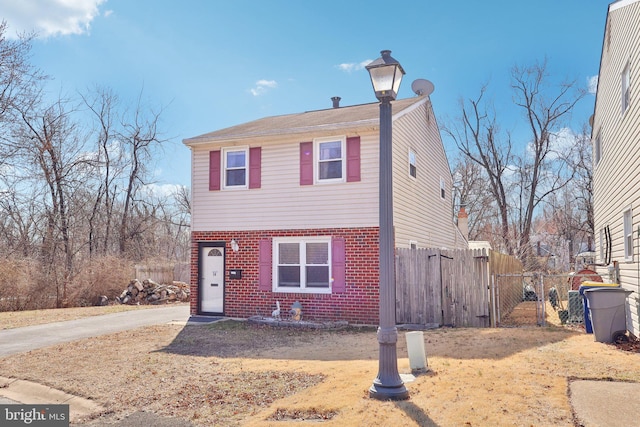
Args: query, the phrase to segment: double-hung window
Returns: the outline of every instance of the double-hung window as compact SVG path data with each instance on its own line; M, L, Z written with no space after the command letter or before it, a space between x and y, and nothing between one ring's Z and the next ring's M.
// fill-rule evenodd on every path
M595 137L594 146L594 165L598 165L599 161L600 161L602 153L602 146L601 133L599 130Z
M633 262L633 216L631 206L624 211L623 216L623 222L624 244L624 255L625 261Z
M628 62L623 71L621 76L622 100L622 113L624 114L627 109L629 105L630 99L630 67Z
M417 176L417 174L416 153L412 150L410 148L409 153L409 158L408 156L409 164L409 175L414 178L418 177Z
M224 186L225 189L238 188L247 188L247 170L249 154L248 153L249 151L247 147L234 147L223 149Z
M331 263L331 237L308 237L306 238L277 238L273 240L274 273L274 282L278 292L330 293Z
M342 137L336 138L323 138L314 140L315 150L316 152L314 158L316 162L315 167L315 183L345 182L346 172L346 138Z

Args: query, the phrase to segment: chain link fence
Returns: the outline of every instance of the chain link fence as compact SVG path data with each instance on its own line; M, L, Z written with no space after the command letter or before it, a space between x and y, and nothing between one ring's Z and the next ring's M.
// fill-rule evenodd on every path
M522 274L510 274L496 275L491 287L493 310L495 317L495 325L499 327L543 326L549 324L555 325L582 324L584 320L583 297L579 293L580 284L585 281L603 281L598 274L582 274L574 273L558 274L524 273Z

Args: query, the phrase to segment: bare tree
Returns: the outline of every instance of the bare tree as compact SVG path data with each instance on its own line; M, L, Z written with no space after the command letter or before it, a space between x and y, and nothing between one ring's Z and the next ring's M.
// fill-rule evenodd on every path
M6 36L8 28L7 23L3 19L0 23L0 168L14 154L17 148L12 144L10 127L19 119L18 111L23 110L25 105L32 104L34 100L39 94L39 83L47 77L29 63L29 58L34 34L23 34L16 40L9 40Z
M507 253L520 255L525 261L531 254L530 238L533 220L542 202L550 195L567 185L571 177L572 168L567 168L567 155L559 144L559 136L574 106L586 94L574 82L564 83L556 87L549 86L545 62L526 67L514 67L511 72L514 104L521 109L529 136L520 155L514 153L515 145L509 132L502 132L493 106L484 100L487 89L486 84L481 88L479 97L461 103L461 117L454 127L443 126L443 131L453 139L463 156L473 161L482 168L486 176L489 190L494 198L500 225L500 238Z
M21 112L22 126L15 135L25 165L36 165L38 169L38 177L42 178L47 190L48 197L45 204L47 208L47 228L43 240L43 255L49 268L56 269L58 261L58 244L62 246L63 261L62 293L58 295L58 306L66 300L66 289L73 273L73 257L74 251L71 235L69 196L83 180L75 175L79 165L86 161L81 155L83 144L78 128L66 101L60 99L53 104L41 110L33 104Z
M117 196L118 180L121 176L123 170L122 157L122 152L119 146L117 125L119 124L118 97L113 91L107 88L96 87L88 95L80 95L93 116L96 127L94 134L96 147L94 166L98 182L95 189L95 196L92 203L91 213L88 219L89 229L89 257L99 252L102 256L107 254L112 234L112 229L114 218L114 206ZM100 225L103 230L98 230ZM97 224L101 218L101 223Z
M492 106L483 100L488 86L484 85L481 89L477 99L470 99L467 103L460 101L461 117L457 125L453 127L443 126L442 130L451 137L462 154L481 167L488 182L488 187L495 200L501 226L500 241L508 253L513 253L513 246L509 237L509 219L508 190L509 184L507 179L508 169L513 159L511 140L509 136L503 137L497 124L495 111Z
M119 135L126 153L128 162L128 174L125 185L123 208L120 224L119 241L120 254L125 256L128 241L140 233L141 224L132 224L132 210L142 207L145 214L148 213L143 203L138 204L137 194L140 188L151 183L150 171L148 167L155 149L165 142L161 137L158 131L158 127L161 111L146 110L141 103L143 97L141 92L136 106L131 117L122 122L122 130Z
M131 111L123 109L116 94L111 89L99 87L80 95L82 111L75 107L77 100L60 98L52 102L46 101L42 82L46 77L28 63L33 35L25 35L13 42L6 38L7 25L3 21L0 25L0 270L6 264L4 272L15 271L15 277L4 278L6 282L23 283L29 297L22 300L39 307L47 306L52 290L56 294L58 306L93 284L77 284L77 277L88 277L86 270L98 265L108 265L118 255L122 266L140 260L154 258L184 261L189 258L189 191L182 186L170 193L153 190L153 158L160 153L165 140L161 138L160 123L161 109L156 111L143 105L141 94ZM29 265L29 277L19 275L14 265Z
M495 200L488 186L488 181L484 169L477 163L465 156L458 158L453 168L454 188L454 206L464 205L469 215L469 240L482 240L489 241L495 249L502 248L502 240L493 231L493 225L499 223L499 219L496 215L497 210Z
M583 214L582 218L575 233L583 233L586 241L586 251L594 251L594 230L595 224L594 220L593 199L593 178L592 149L590 133L586 125L584 125L581 133L576 136L575 143L575 149L571 158L570 156L569 163L574 171L574 178L571 182L573 199L574 203Z
M530 239L532 223L537 207L545 198L564 187L573 176L561 172L567 170L566 155L558 145L558 134L566 124L570 114L578 101L584 97L585 91L577 87L576 82L563 83L556 88L550 88L547 82L546 62L527 67L513 67L512 72L512 84L515 105L521 107L529 129L531 138L527 147L527 153L521 157L518 170L520 177L519 193L521 202L519 219L519 248L521 256L526 259L531 250Z

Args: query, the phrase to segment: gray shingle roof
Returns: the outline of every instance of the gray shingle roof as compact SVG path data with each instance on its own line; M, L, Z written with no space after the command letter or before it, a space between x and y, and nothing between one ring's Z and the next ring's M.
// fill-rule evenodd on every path
M224 140L264 136L301 133L317 129L327 129L353 127L360 125L366 125L377 126L379 119L379 103L375 103L341 107L277 116L267 117L193 137L184 139L183 143L187 145ZM397 113L424 99L422 96L393 101L393 114Z

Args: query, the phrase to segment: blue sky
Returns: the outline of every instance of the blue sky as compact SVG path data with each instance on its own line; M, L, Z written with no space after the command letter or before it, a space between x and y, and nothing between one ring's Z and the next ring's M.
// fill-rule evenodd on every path
M33 45L32 63L54 79L50 84L51 93L75 93L97 84L110 87L124 100L134 101L141 92L151 105L163 106L162 129L169 140L163 153L156 155L158 183L190 185L190 151L182 145L182 139L267 116L330 108L332 95L342 97L341 106L375 102L368 74L361 66L378 57L381 50L388 49L407 71L398 98L412 97L411 82L420 77L434 82L435 90L431 98L439 123L458 116L460 98L476 98L482 85L489 82L489 92L506 128L516 128L517 118L512 112L509 72L514 65L530 65L547 58L549 74L558 81L570 79L585 87L598 72L608 1L600 0L470 1L287 0L177 1L147 0L0 0L0 18L8 21L10 33L33 29L40 35ZM573 115L573 126L578 130L593 112L594 94L590 94L579 104ZM447 145L450 160L455 150Z

